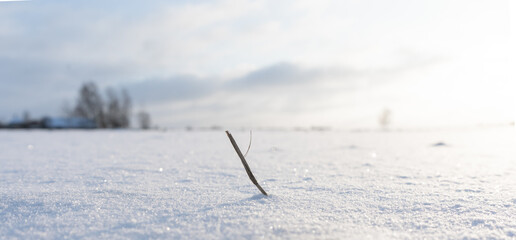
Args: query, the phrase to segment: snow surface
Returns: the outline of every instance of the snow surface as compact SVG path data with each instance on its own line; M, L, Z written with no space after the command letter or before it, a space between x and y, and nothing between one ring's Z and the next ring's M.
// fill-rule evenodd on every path
M516 132L511 127L446 131L366 132L328 131L324 132L253 131L253 144L247 158L255 175L270 196L262 196L248 178L241 163L224 132L148 131L0 131L0 239L96 239L143 238L182 239L286 239L344 239L501 238L516 238ZM232 131L243 152L247 147L250 133L243 131Z

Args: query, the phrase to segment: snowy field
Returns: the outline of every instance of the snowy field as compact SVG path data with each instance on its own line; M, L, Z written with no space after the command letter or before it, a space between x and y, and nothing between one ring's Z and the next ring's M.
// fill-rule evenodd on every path
M475 239L479 238L516 239L516 130L508 128L495 128L429 131L383 132L355 132L337 131L319 132L253 131L253 143L247 158L257 179L270 196L262 196L248 178L240 161L224 132L148 131L0 131L0 239L7 239L143 239L147 238L174 239L421 239ZM243 131L232 131L243 152L247 147L250 133Z

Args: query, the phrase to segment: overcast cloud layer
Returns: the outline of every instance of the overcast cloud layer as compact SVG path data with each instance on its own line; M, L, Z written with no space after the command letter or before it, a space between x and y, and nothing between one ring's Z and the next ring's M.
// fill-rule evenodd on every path
M5 122L26 109L35 116L58 115L64 101L73 102L80 83L93 80L103 87L126 87L133 96L137 107L151 111L156 124L163 126L293 126L328 125L342 127L375 127L378 114L385 108L392 109L394 123L401 127L408 126L484 123L512 121L516 115L513 93L514 83L512 35L514 26L514 7L505 1L402 1L317 1L211 1L189 2L185 1L144 3L137 1L37 1L0 3L0 120Z

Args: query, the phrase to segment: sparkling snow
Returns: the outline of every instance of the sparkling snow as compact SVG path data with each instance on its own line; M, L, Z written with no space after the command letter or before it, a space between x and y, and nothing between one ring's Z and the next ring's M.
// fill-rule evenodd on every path
M364 132L331 131L323 132L254 131L252 147L247 157L251 169L269 197L262 196L251 182L224 132L147 131L0 131L0 239L120 238L245 239L265 238L318 239L373 239L382 238L411 239L434 238L516 238L516 130L509 128L486 128L438 131ZM247 149L250 133L243 131L232 131L241 148Z

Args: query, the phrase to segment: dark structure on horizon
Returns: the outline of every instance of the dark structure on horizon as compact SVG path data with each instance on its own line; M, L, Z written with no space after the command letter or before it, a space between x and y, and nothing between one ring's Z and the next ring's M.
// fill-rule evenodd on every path
M0 128L21 129L34 129L38 128L43 129L93 129L98 128L94 120L83 118L73 117L75 118L57 117L44 117L38 120L30 119L18 120L14 120L10 122L6 125L0 125Z

